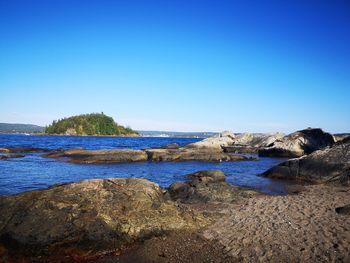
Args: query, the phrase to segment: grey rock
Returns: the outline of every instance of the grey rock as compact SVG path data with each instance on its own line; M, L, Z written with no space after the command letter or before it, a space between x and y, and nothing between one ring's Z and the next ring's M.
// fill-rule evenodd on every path
M315 129L309 128L304 130L298 131L284 137L280 140L276 140L271 146L264 148L258 150L259 156L274 157L299 157L313 152L322 148L333 145L335 141L332 135L328 133L324 132L320 129Z
M207 138L201 141L193 143L187 145L186 148L196 148L196 149L200 148L204 148L217 150L221 151L222 147L226 146L233 145L235 139L235 135L231 132L229 131L225 131L223 132L218 134L212 137Z
M348 184L350 176L350 137L342 141L337 143L331 147L316 151L309 155L306 155L301 157L288 160L268 170L261 175L263 176L277 178L296 180L312 182L332 182L344 184Z

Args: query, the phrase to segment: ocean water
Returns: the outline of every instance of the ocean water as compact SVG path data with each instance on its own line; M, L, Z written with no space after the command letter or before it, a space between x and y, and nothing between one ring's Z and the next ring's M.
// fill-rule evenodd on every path
M238 186L255 189L268 194L275 195L286 194L287 181L258 177L257 175L284 160L269 158L260 158L256 161L210 163L206 162L148 162L117 164L75 164L67 163L54 159L41 157L41 153L28 153L22 158L0 160L0 195L9 195L37 189L44 189L54 184L79 181L85 179L103 178L126 177L145 178L166 188L175 181L186 181L185 175L199 170L220 169L226 174L228 182ZM201 139L195 138L158 138L98 137L51 136L0 135L0 147L32 147L52 149L80 147L88 149L141 149L155 147L161 147L171 143L176 143L183 146Z

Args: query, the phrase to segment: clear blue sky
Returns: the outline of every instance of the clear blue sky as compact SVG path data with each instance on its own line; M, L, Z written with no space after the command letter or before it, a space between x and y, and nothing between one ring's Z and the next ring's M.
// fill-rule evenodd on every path
M117 122L136 129L192 131L218 131L222 130L267 132L278 131L289 132L307 127L321 127L330 132L350 132L350 1L233 1L162 1L42 0L0 0L0 122L48 124L54 119L82 113L103 112L114 117Z

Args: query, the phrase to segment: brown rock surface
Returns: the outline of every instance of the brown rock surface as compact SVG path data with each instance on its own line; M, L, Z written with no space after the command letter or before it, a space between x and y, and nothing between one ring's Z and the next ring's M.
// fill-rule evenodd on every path
M231 132L227 131L220 133L216 135L205 139L198 142L192 143L187 145L186 148L196 148L194 149L203 148L221 150L223 146L228 146L233 144L235 139L235 135Z
M226 178L223 172L219 170L210 170L208 171L200 171L189 175L186 177L190 180L187 182L177 182L172 184L169 188L169 193L172 199L187 203L207 203L211 202L232 203L243 198L249 198L258 194L257 192L250 190L245 189L241 189L230 184L226 182Z
M134 162L147 161L148 157L144 151L140 150L87 150L80 148L75 149L66 149L54 151L48 153L43 155L43 157L58 158L68 158L66 161L76 163L113 163Z
M163 191L159 186L144 179L121 179L90 180L57 186L44 190L29 192L13 196L0 197L0 235L1 245L8 249L10 254L37 254L50 255L60 253L69 247L95 251L113 248L141 239L175 230L193 230L204 226L209 222L203 216L185 207L165 199Z
M10 147L8 148L0 148L0 152L13 153L22 153L39 152L45 152L50 150L42 148L26 147Z

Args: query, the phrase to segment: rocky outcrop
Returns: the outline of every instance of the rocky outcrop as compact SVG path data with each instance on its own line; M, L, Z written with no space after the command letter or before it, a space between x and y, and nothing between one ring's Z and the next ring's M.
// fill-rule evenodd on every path
M274 167L263 173L262 176L286 179L299 180L313 182L334 182L344 184L349 184L350 176L350 137L330 147L324 148L326 149L316 151L309 155L289 160L280 164L280 165Z
M52 187L46 190L28 192L13 196L0 197L0 245L15 254L40 255L50 255L60 253L69 248L97 251L113 248L141 239L175 230L194 230L206 225L208 221L202 215L176 203L166 199L162 189L157 185L144 179L124 178L117 179L88 180L77 183L67 184Z
M136 162L147 161L148 157L145 151L139 150L87 150L80 148L74 149L66 149L49 152L49 153L42 155L43 157L58 158L66 158L67 162L78 163L117 163Z
M276 140L271 146L264 148L258 150L259 156L272 157L299 157L304 155L309 154L315 151L334 144L335 142L333 137L331 134L324 132L320 129L315 129L309 128L304 130L298 131L286 136L279 140Z
M181 148L176 150L170 149L150 149L145 151L148 155L148 159L155 162L164 161L202 161L211 162L232 161L239 161L250 160L254 159L245 156L225 153L219 150L214 150L206 148L190 149L192 148Z
M8 148L0 148L0 152L11 153L23 153L40 152L46 152L50 150L42 148L26 147L10 147Z
M262 147L266 147L271 145L277 140L279 140L285 136L285 135L281 133L269 134L262 134L246 133L242 133L244 134L237 135L235 139L235 145L245 145L258 148Z
M271 134L266 134L248 133L244 133L236 136L235 139L234 144L230 146L224 146L223 148L225 152L232 153L257 153L260 148L265 147L271 146L274 142L281 139L281 138L285 135L281 133Z
M211 170L209 171L202 171L187 175L189 182L178 182L174 183L170 186L168 191L170 195L173 200L177 200L186 203L205 203L214 202L231 203L236 201L241 198L246 198L258 194L257 192L245 189L246 190L241 189L237 187L233 186L226 182L226 178L223 172L219 170Z
M198 142L192 143L187 145L186 148L196 148L194 149L203 148L219 150L222 150L222 147L231 145L233 144L235 139L235 135L231 132L227 131L220 133L212 137L207 138Z
M159 162L162 161L205 161L210 162L233 161L253 160L253 158L233 154L223 153L225 152L205 148L201 149L181 148L177 149L173 148L169 149L159 148L160 149L137 150L87 150L80 148L74 149L66 149L53 151L42 155L43 157L56 158L63 158L66 162L77 163L121 163L149 161Z

